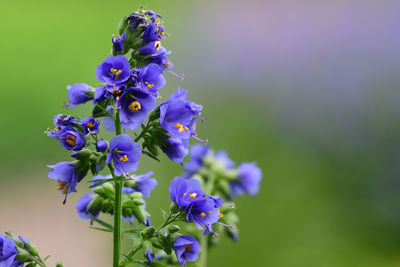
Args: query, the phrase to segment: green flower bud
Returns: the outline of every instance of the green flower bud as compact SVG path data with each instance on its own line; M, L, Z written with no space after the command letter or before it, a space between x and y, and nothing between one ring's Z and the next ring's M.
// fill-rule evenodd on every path
M56 267L63 267L63 264L61 262L57 262Z
M122 209L122 213L123 217L131 217L132 215L132 210L131 208L123 207Z
M36 267L37 266L36 263L32 262L27 265L24 267Z
M24 242L24 248L33 256L37 256L39 255L38 250L35 245L27 242Z
M153 236L155 232L155 228L154 226L150 226L146 228L142 231L143 233L143 235L145 238L149 238Z
M145 204L144 200L140 199L135 199L131 202L135 205L140 206L144 204Z
M159 249L163 249L165 245L164 241L157 237L152 237L151 239L150 237L150 242L151 242L153 246Z
M17 246L16 248L18 252L17 256L15 257L16 259L22 261L20 262L25 262L29 260L31 256L29 252L24 249Z
M174 203L171 203L170 207L170 211L175 214L176 213L178 213L180 209L179 210L179 206Z
M80 151L74 153L74 157L77 159L81 160L85 160L89 159L92 153L93 152L89 149L88 149L85 148Z
M146 223L147 215L147 213L142 207L138 206L132 206L132 211L137 220L141 223L144 224Z
M13 240L17 246L23 248L24 246L22 242L19 238L15 236L10 232L5 232L5 234Z
M169 225L167 228L168 232L171 233L175 233L179 231L180 229L180 227L176 225Z
M92 200L88 206L88 210L93 212L94 213L100 209L101 209L102 203L103 205L104 198L100 196L97 196L96 198Z
M111 183L107 182L108 183L105 183L101 186L104 188L104 192L105 192L109 199L114 199L114 187Z
M101 208L102 212L105 213L111 213L113 210L113 204L110 200L106 199L107 200L104 200L102 205Z

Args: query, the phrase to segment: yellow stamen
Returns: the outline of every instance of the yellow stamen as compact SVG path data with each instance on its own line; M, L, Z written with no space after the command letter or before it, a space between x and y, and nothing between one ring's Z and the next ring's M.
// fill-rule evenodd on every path
M166 62L165 63L164 61L163 66L166 67L170 65L172 64L168 61Z
M219 215L219 218L223 218L224 216L221 212Z
M203 212L199 215L201 215L201 217L205 217L207 215Z
M128 107L128 109L132 112L136 112L140 110L141 108L141 104L137 101L133 101Z
M69 187L67 187L65 186L69 183L62 181L58 180L59 187L58 185L57 190L63 190L62 193L63 194L65 195L68 191Z
M66 138L65 142L72 146L75 146L76 144L76 137L72 135L67 135Z
M188 193L184 193L183 196L186 196L187 194Z
M119 161L122 162L127 162L129 160L127 156L128 155L124 155L124 156L119 158Z
M191 249L192 244L189 244L185 245L185 252L189 252Z
M211 211L209 211L208 213L210 216L211 212Z
M69 188L67 187L65 187L62 192L63 195L65 195L68 191Z
M111 94L120 94L121 92L121 91L119 88L118 90L112 91Z
M155 41L154 43L154 47L155 47L157 51L159 51L161 47L161 42L159 41Z
M220 212L220 209L218 207L217 211Z
M145 82L146 86L149 88L150 88L154 87L154 83L150 84L147 82Z
M189 194L189 197L193 199L197 196L197 193L191 193L193 194Z
M94 126L92 122L93 121L89 121L86 125L88 126L86 127L93 128Z
M184 127L185 131L189 131L188 127L184 126L186 127Z
M184 130L184 126L182 124L178 123L177 122L175 126L179 129L178 130L179 133L183 131Z

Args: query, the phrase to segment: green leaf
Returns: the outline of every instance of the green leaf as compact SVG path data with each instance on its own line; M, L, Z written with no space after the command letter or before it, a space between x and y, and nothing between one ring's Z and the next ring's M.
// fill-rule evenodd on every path
M114 180L112 179L95 179L97 180L92 180L88 182L90 183L94 183L88 187L91 188L99 186L107 182L112 181Z
M49 259L51 255L46 256L43 260L44 262L48 261L46 260Z
M113 231L113 227L112 225L105 222L97 218L92 215L90 215L91 219L96 222L105 227L111 230L112 231Z
M88 228L92 229L106 232L113 232L113 230L109 229L94 227L91 226Z
M147 151L142 151L142 153L159 162L161 161L155 156L149 152Z

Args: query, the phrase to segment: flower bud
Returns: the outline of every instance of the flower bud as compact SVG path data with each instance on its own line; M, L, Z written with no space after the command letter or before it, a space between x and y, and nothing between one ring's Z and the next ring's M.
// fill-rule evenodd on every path
M132 216L132 210L131 208L123 207L122 209L122 213L123 217L124 217L128 218Z
M179 231L180 229L180 227L176 225L169 225L167 228L168 232L171 233L175 233Z
M138 220L140 223L145 224L146 222L147 217L147 213L142 207L138 206L132 206L132 210L134 215Z
M56 267L63 267L63 264L61 262L57 262Z
M94 213L95 213L99 210L100 210L104 200L105 199L100 196L97 196L96 198L92 200L88 206L88 210Z
M173 213L178 213L179 211L179 206L174 203L171 203L170 207L170 211Z
M70 156L72 157L80 160L84 160L87 159L91 156L92 152L91 150L87 149L82 149L81 151L75 152Z
M107 150L108 146L107 142L103 140L98 140L96 144L96 150L99 152L103 152Z
M30 259L31 256L29 252L24 249L17 246L16 249L18 252L17 256L15 258L20 261L23 262L25 262Z
M154 226L150 226L146 228L141 232L143 233L143 237L148 238L152 237L154 235L155 231L155 227Z
M13 240L17 246L23 248L24 246L21 240L15 236L10 232L5 232L5 234Z
M38 250L35 245L32 244L28 242L24 241L24 247L30 254L34 256L38 256L39 255Z
M35 267L38 265L36 263L32 262L27 265L24 267Z
M151 242L153 246L159 249L163 249L165 246L164 241L157 237L152 237L151 239L150 237L150 242Z
M104 213L111 213L113 210L113 204L110 200L106 199L105 199L101 207L101 211Z

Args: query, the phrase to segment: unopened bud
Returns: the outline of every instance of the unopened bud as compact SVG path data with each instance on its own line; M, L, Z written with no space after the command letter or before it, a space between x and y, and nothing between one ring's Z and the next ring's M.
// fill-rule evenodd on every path
M143 235L145 238L149 238L153 236L155 232L155 228L154 226L150 226L146 228L142 231L143 233Z
M39 255L38 250L35 245L32 244L28 242L24 242L24 246L27 251L32 255L34 256L38 256Z
M15 258L20 261L22 262L26 262L31 256L29 252L22 248L18 247L16 247L18 253L16 257Z
M180 229L180 227L176 225L169 225L167 228L168 232L171 233L175 233L179 231Z
M179 206L174 203L171 203L170 207L170 211L173 213L178 213L179 211Z
M63 264L61 262L57 262L56 267L63 267Z

